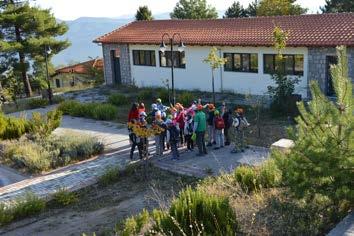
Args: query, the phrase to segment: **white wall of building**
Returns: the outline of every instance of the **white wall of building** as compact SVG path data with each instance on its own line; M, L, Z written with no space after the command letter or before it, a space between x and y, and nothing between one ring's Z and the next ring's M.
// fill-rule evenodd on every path
M270 74L263 74L263 54L275 54L276 52L273 48L269 47L217 47L222 56L225 53L258 53L258 73L231 72L225 71L223 67L215 72L215 87L216 91L221 91L222 85L224 90L232 91L238 93L260 95L267 93L267 86L273 84ZM167 79L171 80L171 68L165 67L160 67L159 60L159 45L129 45L130 54L131 70L132 78L139 87L157 86L159 87L163 86L162 81ZM175 68L174 72L175 83L175 87L181 89L198 89L204 91L212 91L211 78L211 70L208 64L204 63L202 59L206 58L211 48L210 46L187 46L185 51L186 69ZM284 50L284 54L304 54L304 75L300 78L300 82L296 87L296 93L301 94L303 98L307 98L308 51L307 48L300 47L294 48L289 47ZM156 67L133 65L132 50L155 50L156 56Z

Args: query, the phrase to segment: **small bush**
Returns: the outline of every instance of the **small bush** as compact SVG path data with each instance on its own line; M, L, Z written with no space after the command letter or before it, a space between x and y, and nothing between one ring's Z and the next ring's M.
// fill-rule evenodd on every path
M73 192L69 192L68 190L64 188L60 188L58 191L53 194L53 199L54 203L55 203L60 206L65 206L73 204L77 202L78 202L78 198L77 194Z
M33 142L25 141L27 142L16 142L6 145L4 154L5 160L10 161L13 167L19 168L23 168L27 169L30 173L38 173L42 171L49 170L50 168L50 153L41 146Z
M32 98L34 99L30 99L27 104L30 109L40 108L41 107L45 107L49 105L49 101L47 99L39 98Z
M99 120L112 120L116 119L118 115L118 111L116 107L110 104L97 104L94 109L93 112L93 117L89 117Z
M168 91L166 88L158 88L157 91L157 98L160 98L163 102L167 104L169 100L169 96Z
M280 185L282 179L281 172L277 165L276 164L274 159L268 159L260 168L259 177L259 181L262 187L268 188L271 187L276 187Z
M154 95L154 93L153 88L143 88L143 90L142 88L138 94L138 100L141 101L151 101L153 99Z
M120 172L118 167L114 167L116 168L111 168L105 171L105 173L99 178L98 183L103 186L106 186L115 182L119 179L120 175Z
M236 168L234 174L235 180L239 183L241 187L244 191L249 192L256 190L259 190L260 186L257 170L256 172L255 168L247 166L240 166Z
M114 94L113 94L108 97L108 101L109 103L117 106L124 105L128 104L128 99L125 95L117 93L116 93Z
M58 109L62 111L64 115L71 115L79 108L80 104L78 101L72 100L67 100L62 102L61 102L58 107Z
M190 92L184 92L178 96L178 100L183 106L188 107L190 106L195 99L194 95Z
M13 208L13 213L14 219L20 219L28 216L35 215L41 212L45 207L46 206L45 201L39 198L35 195L32 193L26 193L24 197L25 198L18 198Z
M149 213L145 208L140 214L134 217L131 217L125 220L124 227L124 229L120 235L125 236L137 235L140 234L141 231L144 226L148 224L150 217Z
M31 135L41 137L39 138L44 138L49 136L55 129L59 127L61 122L62 116L62 112L58 110L52 110L54 111L49 111L46 115L46 116L41 115L41 113L36 112L32 113L32 117L30 121L29 122L29 126L28 130Z
M209 195L200 190L193 190L189 187L178 194L178 198L173 201L168 214L161 212L158 215L155 211L154 218L156 222L155 230L159 232L170 232L174 235L232 235L236 234L238 227L236 217L229 203L227 198Z
M6 140L9 139L17 139L24 135L28 126L28 122L23 118L10 117L6 117L3 113L0 113L0 125L3 125L0 129L0 139Z

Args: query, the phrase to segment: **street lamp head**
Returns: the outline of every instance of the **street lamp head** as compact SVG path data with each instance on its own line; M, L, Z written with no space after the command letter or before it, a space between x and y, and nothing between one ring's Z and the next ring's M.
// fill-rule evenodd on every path
M183 52L185 50L185 46L183 42L182 41L179 43L178 50L179 52Z
M160 45L160 50L163 54L166 50L167 49L165 44L163 40Z
M46 50L46 54L48 55L52 53L52 51L50 47L48 45L48 48Z

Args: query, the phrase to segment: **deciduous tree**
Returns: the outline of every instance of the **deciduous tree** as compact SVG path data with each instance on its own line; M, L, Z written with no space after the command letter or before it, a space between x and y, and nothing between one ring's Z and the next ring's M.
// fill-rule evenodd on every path
M170 13L170 17L173 19L214 19L218 17L218 14L215 8L207 4L206 0L179 0L179 1L174 8L172 13Z
M299 15L304 14L308 11L307 10L306 8L301 7L301 5L294 3L297 1L295 0L261 0L257 8L257 16L268 16L289 15Z

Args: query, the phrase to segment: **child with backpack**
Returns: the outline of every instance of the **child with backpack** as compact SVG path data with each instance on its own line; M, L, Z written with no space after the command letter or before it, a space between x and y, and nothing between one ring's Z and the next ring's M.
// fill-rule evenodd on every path
M172 156L172 160L178 160L179 158L179 154L177 144L178 146L179 138L179 131L178 127L172 120L168 119L166 122L167 128L167 142L170 144Z
M194 147L194 144L192 138L194 126L194 124L192 112L188 112L185 119L185 123L184 130L185 138L187 146L187 150L192 151L193 151Z
M163 155L164 143L164 136L163 132L161 133L157 133L155 136L155 143L156 151L155 155L157 156L161 156ZM155 114L155 117L153 123L153 127L160 128L164 128L164 123L161 116L161 112L159 111L158 110Z
M224 147L224 131L225 125L223 117L221 116L219 111L217 109L215 112L214 123L215 133L216 145L217 145L214 149L216 150L220 148Z

